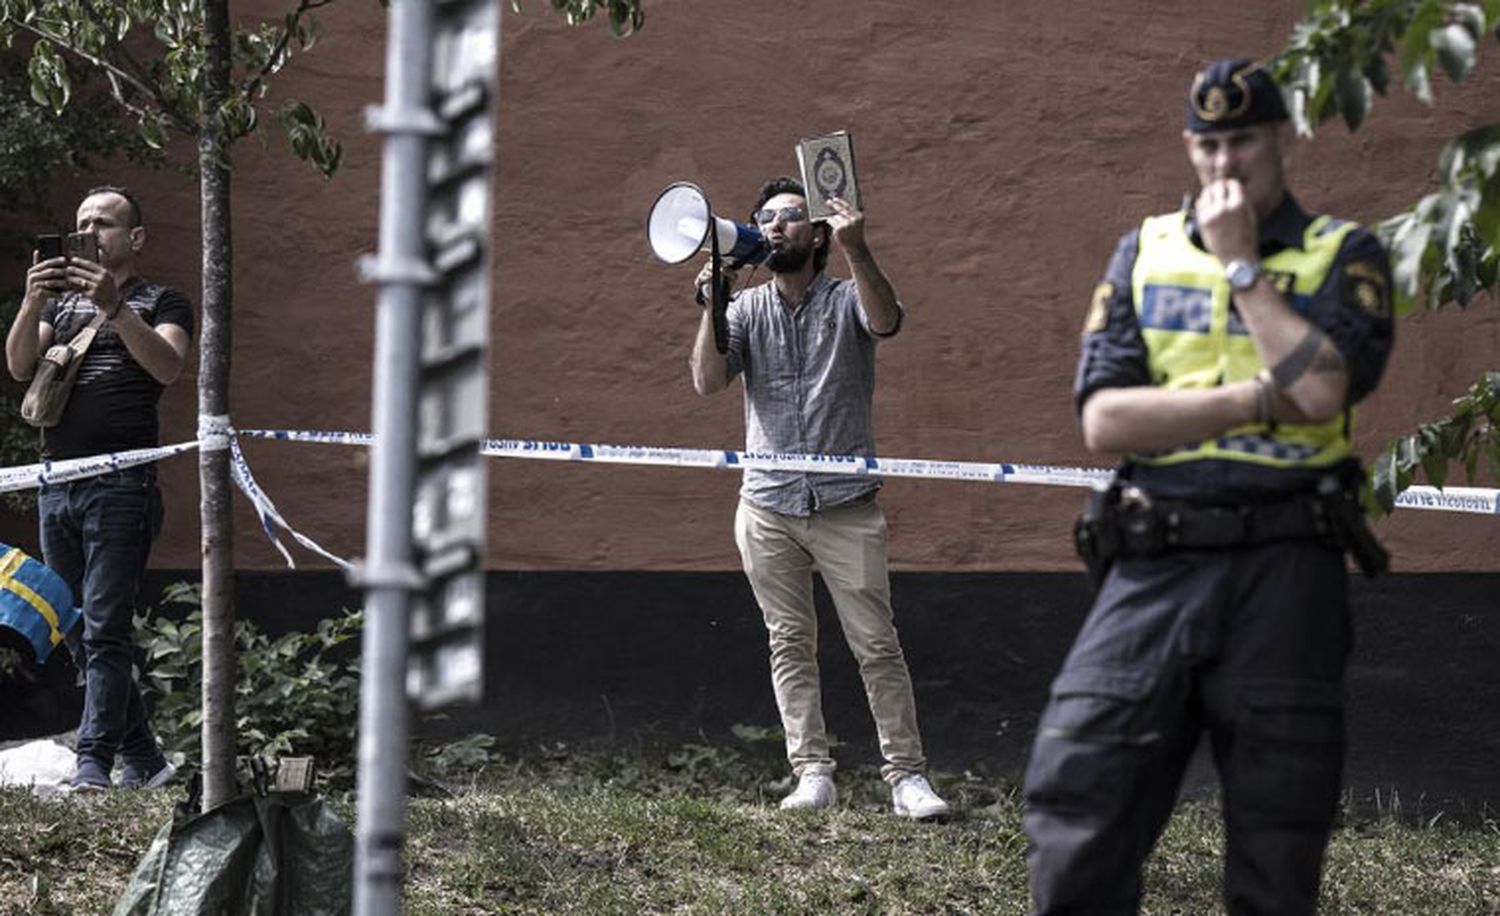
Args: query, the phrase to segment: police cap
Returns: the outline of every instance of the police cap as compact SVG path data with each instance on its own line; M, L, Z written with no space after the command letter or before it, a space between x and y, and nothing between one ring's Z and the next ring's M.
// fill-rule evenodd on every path
M1279 88L1261 64L1243 59L1220 59L1209 64L1197 74L1191 87L1186 114L1186 129L1193 133L1227 130L1258 124L1285 121L1288 116Z

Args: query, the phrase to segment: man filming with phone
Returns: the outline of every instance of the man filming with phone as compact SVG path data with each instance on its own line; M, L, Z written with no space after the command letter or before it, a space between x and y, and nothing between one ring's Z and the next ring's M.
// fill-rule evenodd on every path
M59 417L42 425L41 452L45 460L63 460L158 445L157 403L164 387L177 379L185 363L193 326L192 307L182 292L142 279L137 268L147 237L140 206L128 189L107 185L88 191L77 210L76 232L65 239L41 239L27 276L26 295L6 338L6 366L16 380L30 380L50 347L68 344L86 332L93 335ZM132 616L151 543L160 530L163 512L154 465L115 470L95 477L43 486L38 497L43 560L69 583L82 606L85 703L77 738L77 766L72 782L75 789L108 790L117 756L124 764L116 786L155 788L170 779L174 771L157 745L132 668Z

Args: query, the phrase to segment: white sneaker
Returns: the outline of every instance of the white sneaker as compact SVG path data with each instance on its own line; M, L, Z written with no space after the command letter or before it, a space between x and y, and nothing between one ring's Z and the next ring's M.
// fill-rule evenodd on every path
M823 773L807 773L800 777L796 789L780 801L780 809L785 810L813 810L829 808L835 805L837 797L835 783L830 775Z
M935 793L924 776L913 774L900 779L892 788L892 795L894 812L899 816L919 820L923 820L942 817L950 814L950 806Z

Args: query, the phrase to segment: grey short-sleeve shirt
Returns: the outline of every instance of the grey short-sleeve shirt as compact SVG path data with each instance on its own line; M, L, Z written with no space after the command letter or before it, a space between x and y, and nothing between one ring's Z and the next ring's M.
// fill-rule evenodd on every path
M815 277L802 304L789 310L771 281L745 291L728 304L730 347L726 355L730 378L741 377L744 387L746 451L838 455L874 456L872 405L875 380L875 345L880 336L871 332L853 280L832 279L821 273ZM880 480L862 475L839 475L746 469L740 495L751 504L783 514L800 516L867 497L880 487Z

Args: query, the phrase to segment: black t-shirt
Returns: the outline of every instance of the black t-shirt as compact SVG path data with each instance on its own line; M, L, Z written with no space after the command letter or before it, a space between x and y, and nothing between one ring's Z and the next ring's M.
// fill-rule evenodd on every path
M135 361L110 321L103 322L85 357L59 425L42 431L42 456L49 461L158 445L158 422L156 406L163 387ZM176 324L191 336L194 316L188 298L174 289L136 279L126 285L123 302L149 325ZM98 314L91 301L73 292L45 304L40 319L54 328L54 344L66 344Z

